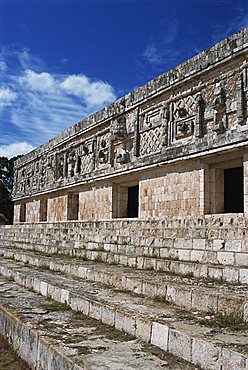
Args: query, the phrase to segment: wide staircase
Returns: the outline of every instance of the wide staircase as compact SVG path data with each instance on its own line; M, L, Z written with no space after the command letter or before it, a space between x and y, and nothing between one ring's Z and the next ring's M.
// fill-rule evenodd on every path
M87 369L98 370L202 369L225 370L248 369L248 219L242 214L227 214L201 217L173 218L162 220L117 219L108 221L26 224L0 227L0 331L32 369L73 370Z

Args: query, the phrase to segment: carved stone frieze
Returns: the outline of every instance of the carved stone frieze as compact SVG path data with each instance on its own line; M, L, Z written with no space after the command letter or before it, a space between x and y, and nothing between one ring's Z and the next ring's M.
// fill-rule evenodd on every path
M177 139L182 139L193 135L194 131L194 127L196 118L197 108L197 104L196 95L192 96L193 95L189 95L174 102L173 103L173 111L174 133L174 139L179 140Z
M230 47L230 40L206 51L134 91L107 107L76 124L31 153L17 160L16 165L15 183L13 193L14 200L43 192L65 188L67 184L76 185L100 176L113 176L115 169L132 170L176 158L183 153L196 153L200 150L207 150L215 145L223 145L231 142L235 143L237 136L242 141L246 132L248 108L248 78L247 45L248 29L234 37L238 46L237 50Z
M214 92L214 97L213 104L214 114L213 121L212 130L218 133L222 133L227 129L227 125L226 104L226 96L225 92L220 83L216 83L215 89Z

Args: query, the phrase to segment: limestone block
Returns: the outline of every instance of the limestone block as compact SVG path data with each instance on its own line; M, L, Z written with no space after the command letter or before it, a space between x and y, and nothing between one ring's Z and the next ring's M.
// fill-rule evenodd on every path
M59 300L63 303L69 304L70 298L70 293L69 291L65 289L61 289L61 300Z
M35 291L39 293L40 289L40 280L38 278L34 278L33 283L33 287L32 287Z
M192 340L189 335L183 334L183 333L173 329L169 329L169 352L176 356L178 356L184 359L189 362L191 361L191 352Z
M240 269L240 283L243 284L248 284L248 269Z
M145 296L153 297L157 295L157 284L151 283L147 281L143 281L142 292L142 294L147 295Z
M115 309L106 305L102 307L102 314L101 319L103 323L111 326L115 326Z
M33 332L29 330L29 328L23 326L18 323L16 328L18 334L17 339L18 337L18 355L22 358L26 359L26 361L31 368L35 368L37 364L37 350L39 343L39 339L38 334ZM14 346L16 350L17 350L17 347Z
M214 239L212 242L212 249L215 251L220 251L225 249L225 241L222 239Z
M184 261L188 261L190 260L190 256L192 252L191 250L183 249L181 250L179 250L178 253L178 257L179 259Z
M239 266L244 266L248 267L248 253L236 253L235 256L235 264Z
M204 250L206 249L206 239L193 239L193 249Z
M41 281L40 284L40 294L44 296L47 296L48 292L48 283Z
M136 336L144 341L149 343L151 339L152 322L147 318L141 317L137 317L136 320Z
M95 319L97 320L101 320L102 314L102 304L99 303L95 301L90 301L89 311L89 315L90 317Z
M151 344L152 344L162 349L163 350L168 351L168 345L169 333L169 329L167 325L158 323L157 322L153 322L152 325Z
M223 270L223 279L229 282L234 282L238 283L239 281L239 273L238 269L231 268L229 267L225 267Z
M192 294L191 290L186 289L178 287L168 286L167 289L166 299L169 301L174 303L179 306L185 307L189 309L191 308L191 298Z
M222 279L223 277L223 268L213 267L209 266L208 269L208 276L215 279Z
M73 310L82 312L84 315L88 316L89 314L90 302L87 300L82 298L75 294L72 294L71 292L70 299L70 305Z
M242 246L242 242L241 240L237 240L233 239L235 240L226 240L225 245L225 251L241 252Z
M143 269L144 263L144 259L146 258L142 257L139 257L138 255L137 260L137 268L139 269Z
M127 289L131 291L136 293L137 294L142 294L143 290L143 282L140 280L133 278L128 278L127 276L125 288L123 289Z
M246 367L246 358L239 353L237 353L234 351L226 349L223 348L222 353L222 368L226 370L238 370L245 369Z
M85 279L86 279L88 269L86 267L80 266L79 265L78 270L77 276L82 278Z
M136 267L137 263L137 258L135 257L127 257L127 263L129 267Z
M59 301L60 303L61 299L61 291L62 289L58 287L53 286L51 290L50 287L50 283L48 286L48 292L55 301Z
M202 367L203 368L211 370L221 370L221 358L220 349L211 343L206 341L200 340L202 339L193 338L192 345L192 363L193 363Z
M157 263L156 259L152 258L146 258L145 256L144 261L143 268L145 269L152 270L156 270L156 261Z
M217 259L220 264L227 265L234 265L235 262L234 257L234 253L232 252L217 252Z
M115 328L118 330L124 331L131 335L135 336L136 328L136 320L135 315L134 317L132 313L130 313L118 310L116 310L115 324Z
M199 290L192 292L192 308L198 310L208 312L217 312L218 304L218 295L212 294L208 294L203 292Z
M190 260L193 261L202 262L204 258L205 254L205 252L201 250L192 250L190 254Z
M242 306L244 303L244 298L238 297L235 299L229 300L231 299L227 296L220 295L218 301L218 310L219 312L223 312L227 314L233 314L233 312L237 313L237 307L242 307Z

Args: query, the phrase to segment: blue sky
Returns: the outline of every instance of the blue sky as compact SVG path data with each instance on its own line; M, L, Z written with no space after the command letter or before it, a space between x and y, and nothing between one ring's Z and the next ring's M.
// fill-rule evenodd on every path
M248 0L89 0L0 0L0 155L11 156L26 152L50 139L61 131L134 89L235 32L248 25Z

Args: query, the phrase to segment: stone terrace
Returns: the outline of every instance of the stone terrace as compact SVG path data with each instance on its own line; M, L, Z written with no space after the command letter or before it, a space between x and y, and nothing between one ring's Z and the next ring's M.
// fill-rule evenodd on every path
M51 361L51 368L86 369L127 369L152 368L149 362L152 358L154 368L190 369L190 365L180 363L181 359L204 369L248 369L248 304L248 272L247 267L248 245L247 236L248 219L242 215L228 214L193 218L169 218L162 221L128 219L88 222L70 222L54 224L21 224L0 227L0 272L3 277L1 288L5 294L1 299L1 317L5 317L1 330L13 342L15 347L32 368L45 368L44 363ZM117 344L111 343L102 337L96 351L98 358L95 364L91 356L95 349L91 337L84 340L73 336L73 345L68 338L65 328L59 333L54 324L53 312L42 311L44 297L61 304L73 310L61 313L63 320L75 321L65 315L75 315L74 311L84 315L77 319L76 326L85 333L88 319L94 319L112 328ZM25 354L24 346L33 346L34 339L30 339L31 332L43 347L42 340L54 342L47 351L42 364L41 353ZM14 291L18 292L18 301L29 299L36 302L36 309L25 309L14 304L9 297L15 297ZM128 348L125 356L117 354L119 365L112 363L114 346ZM20 328L26 328L25 336L18 340L14 337ZM133 337L122 344L121 331ZM139 352L143 365L132 360ZM176 357L169 360L163 357L168 352ZM55 367L54 361L62 361L64 367ZM53 325L44 328L48 316ZM39 320L30 314L38 311ZM145 343L150 343L152 347L146 347Z

